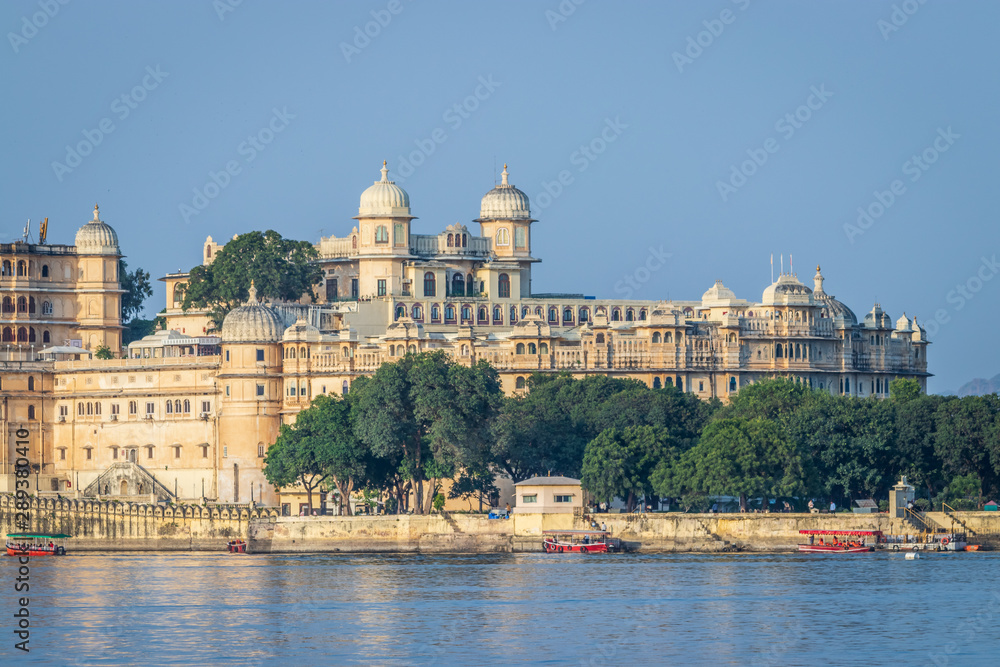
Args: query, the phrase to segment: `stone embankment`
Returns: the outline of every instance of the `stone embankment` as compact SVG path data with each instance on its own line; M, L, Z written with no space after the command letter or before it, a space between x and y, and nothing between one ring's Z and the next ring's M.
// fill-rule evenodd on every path
M562 514L555 515L521 514L506 520L491 520L482 515L452 514L339 517L281 517L271 508L142 505L80 500L32 499L27 510L18 510L11 496L0 496L0 527L6 532L66 533L75 536L67 544L70 551L223 551L228 539L247 539L250 552L263 553L406 553L480 553L540 551L543 530L585 529L591 518ZM794 550L801 539L799 530L879 530L888 534L914 534L918 531L903 519L890 518L887 514L670 514L600 514L592 516L631 550L646 552L784 552ZM970 542L990 544L1000 536L1000 513L962 512L954 519L949 515L928 512L927 518L946 530L970 530ZM15 524L17 511L25 511L31 526L25 531Z

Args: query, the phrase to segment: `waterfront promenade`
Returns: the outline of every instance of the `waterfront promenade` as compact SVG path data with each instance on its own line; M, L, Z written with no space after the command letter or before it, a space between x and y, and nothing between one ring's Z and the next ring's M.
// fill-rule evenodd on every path
M561 514L519 514L505 520L492 520L478 514L455 514L363 516L282 517L272 508L135 505L111 502L44 499L32 499L29 511L32 531L73 534L67 545L70 551L220 551L231 538L247 539L251 553L484 553L540 551L542 530L590 528L590 517ZM630 550L645 552L782 552L796 549L800 529L879 530L888 534L917 534L911 523L882 514L653 514L598 514L591 517L625 542ZM970 542L990 542L990 536L1000 535L1000 514L988 512L959 513L963 522L981 538L970 536ZM6 533L17 532L14 503L10 496L0 496L0 525ZM964 530L945 515L931 512L928 517L945 529Z

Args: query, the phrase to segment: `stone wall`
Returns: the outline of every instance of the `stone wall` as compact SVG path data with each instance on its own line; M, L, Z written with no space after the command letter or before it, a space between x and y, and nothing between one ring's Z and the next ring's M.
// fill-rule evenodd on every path
M151 505L64 499L31 499L27 510L16 510L13 495L2 495L0 499L0 527L5 534L18 532L63 533L74 536L66 542L67 551L187 551L191 550L224 551L229 539L246 538L252 520L269 520L278 514L271 508L251 509L247 507L223 508ZM28 529L16 525L16 514L20 511L26 512L30 520Z

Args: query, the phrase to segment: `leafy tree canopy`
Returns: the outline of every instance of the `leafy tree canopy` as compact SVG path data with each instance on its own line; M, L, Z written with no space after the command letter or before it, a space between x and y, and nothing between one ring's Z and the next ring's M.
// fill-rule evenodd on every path
M252 232L240 235L227 243L216 255L211 264L194 267L184 288L183 310L197 308L210 310L210 316L217 329L228 312L246 301L251 283L256 287L259 297L288 301L297 301L307 294L312 297L312 287L320 282L322 274L319 266L311 261L319 255L310 242L285 239L272 229L265 232Z
M137 267L132 273L127 270L127 264L124 259L119 259L119 285L124 292L121 296L120 306L122 323L129 323L142 312L144 301L153 294L149 272Z

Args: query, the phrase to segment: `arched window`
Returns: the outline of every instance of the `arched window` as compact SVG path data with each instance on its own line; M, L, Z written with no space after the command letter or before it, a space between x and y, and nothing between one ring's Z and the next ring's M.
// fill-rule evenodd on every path
M731 377L730 379L729 388L729 392L733 392L737 391L737 382L735 377Z
M12 275L11 262L8 260L4 260L2 264L2 270L0 270L0 275L7 276Z
M349 382L345 379L342 384L342 395L347 395L349 391Z
M505 227L501 227L503 228L499 228L496 234L496 243L498 247L504 247L509 246L510 242L509 230Z
M36 311L36 305L34 297L29 297L29 303L28 312L31 313L35 313Z
M524 377L517 377L515 383L515 388L518 389L524 389L526 386L526 382Z
M601 344L605 343L605 338L603 333L598 333L596 336L596 343Z
M286 353L286 357L290 359L295 359L297 354L297 352L295 347L289 347Z
M502 324L503 314L502 308L499 306L494 306L493 311L493 316L494 324Z
M498 294L499 298L510 298L510 279L508 273L501 273L498 278Z
M52 304L48 301L44 301L42 304L42 308L41 312L45 315L51 315L53 311Z
M579 314L579 323L582 324L586 323L590 320L589 313L589 308L584 307L580 309Z
M436 278L433 272L427 271L424 276L424 297L432 297L436 296Z
M469 352L469 346L466 344L462 344L460 350L462 356L468 356Z
M639 312L639 321L646 321L647 316L647 312L646 309L641 309Z
M129 402L129 415L133 415L137 414L137 401L133 400Z
M525 347L524 343L518 343L516 346L516 354L521 355L525 353Z
M400 304L396 306L395 313L395 319L397 320L406 315L406 308L404 304Z
M26 327L19 327L17 330L17 342L27 342L28 337L28 333Z
M43 333L42 342L45 343L49 343L51 342L50 337L50 332L46 329Z
M89 402L86 405L86 414L90 417L93 413L93 403Z
M775 358L782 358L783 354L782 346L781 344L777 344L775 350Z
M183 412L188 415L191 411L191 407L190 400L186 399L183 402Z
M411 354L415 354L417 351L416 346L412 344L410 344L407 349L407 352Z
M388 243L389 239L387 228L385 225L377 225L375 232L375 242L380 244L384 243Z
M463 305L461 309L461 320L464 322L472 320L472 308L467 305Z
M573 320L573 310L567 306L563 311L563 324L572 324Z
M510 317L510 321L508 322L512 325L518 321L517 313L518 313L516 306L511 306L509 311Z
M28 408L28 419L33 421L36 417L35 412L35 406L33 405L29 405Z
M83 416L84 414L85 407L83 403L79 403L78 406L78 416Z
M28 391L34 391L35 387L35 381L33 376L29 376L28 379Z
M49 277L49 270L48 265L43 265L42 268L41 273L41 277L45 278Z
M173 412L172 406L172 402L168 399L165 406L166 410L165 409L166 414L172 414Z
M445 321L453 321L456 319L455 310L454 306L448 304L445 309Z
M474 280L472 274L468 274L466 278L466 296L475 296L475 287Z
M26 276L26 263L22 260L17 263L17 276Z
M478 310L478 321L480 324L484 324L488 322L487 309L484 307L480 307Z
M419 320L423 317L422 313L422 309L420 304L414 304L411 309L411 315L414 320Z
M174 402L175 408L175 412L179 414L180 412L181 414L181 409L182 405L180 399L176 399Z
M612 315L611 319L616 322L621 320L621 310L617 307L612 309Z
M666 386L673 386L673 380L672 378L668 376L664 380Z
M528 346L528 354L534 355L537 353L537 349L535 343L529 343Z
M529 307L525 306L523 306L521 312L521 318L526 317L528 316L530 311Z
M431 318L432 322L436 322L440 320L440 307L436 304L431 307Z
M8 296L3 298L2 307L2 313L10 313L14 312L14 302L12 298Z
M653 388L656 389L660 389L661 387L661 381L659 377L654 377L653 382Z
M558 323L558 311L556 307L553 306L548 309L548 321L551 323Z
M467 247L467 236L466 234L462 234L462 247Z
M454 235L450 233L447 236L447 247L454 247Z
M543 355L544 355L548 354L549 350L547 343L540 343L539 346L539 353Z
M26 297L22 296L17 298L17 312L23 313L27 312L27 301Z
M452 283L452 296L465 296L465 284L464 275L460 273L453 274Z
M32 343L36 342L36 334L35 330L33 327L29 328L29 332L28 343Z
M657 344L661 342L661 336L660 332L654 332L652 336L652 343Z
M353 236L352 237L352 249L357 249L357 236L355 235Z
M628 308L625 315L625 321L630 322L634 321L634 312L632 308Z
M672 343L673 339L672 332L666 332L664 335L664 343Z
M794 356L797 359L801 358L801 353L800 344L796 343L795 346Z

